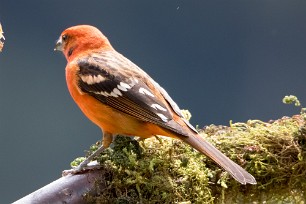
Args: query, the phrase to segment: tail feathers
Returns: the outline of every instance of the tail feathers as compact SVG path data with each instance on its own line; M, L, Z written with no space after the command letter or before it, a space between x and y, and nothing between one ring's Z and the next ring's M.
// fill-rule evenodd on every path
M240 166L234 162L222 153L212 145L208 142L203 139L200 135L193 135L195 136L190 136L187 138L183 138L183 140L194 148L196 149L207 156L214 161L225 170L229 173L230 173L232 177L242 184L256 184L256 182L255 178Z

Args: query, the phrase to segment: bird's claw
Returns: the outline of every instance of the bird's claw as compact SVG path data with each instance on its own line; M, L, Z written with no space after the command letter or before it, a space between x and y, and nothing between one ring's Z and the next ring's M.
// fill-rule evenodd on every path
M93 161L91 162L86 165L82 165L82 163L78 166L74 168L67 170L62 171L62 176L73 175L83 173L87 171L92 170L100 169L101 167L101 166L97 161Z

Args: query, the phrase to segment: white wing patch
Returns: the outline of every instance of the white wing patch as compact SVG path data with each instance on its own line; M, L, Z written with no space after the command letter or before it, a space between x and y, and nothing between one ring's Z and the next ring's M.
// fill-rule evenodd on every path
M122 96L122 93L116 88L115 87L111 93L112 96L112 92L113 93L118 96Z
M123 91L128 91L126 90L131 89L131 86L123 82L119 82L121 83L118 85L117 84L118 89L122 90Z
M104 91L100 91L102 92L93 92L96 94L102 95L106 97L111 96L108 92Z
M106 97L112 96L113 97L117 97L122 96L122 94L119 89L115 88L112 90L113 91L109 93L105 91L95 92L92 93L99 95L102 95Z
M110 93L106 91L94 92L93 93L105 96L106 97L113 96L111 97L116 97L123 96L122 92L126 92L132 88L137 82L136 80L131 80L133 81L129 84L128 84L124 82L120 82L117 86L117 87L113 89ZM85 76L81 76L81 79L86 83L90 85L101 82L102 82L108 79L105 79L102 81L101 77L97 77L101 75L99 75L96 77L92 77L89 75Z
M164 115L160 113L157 113L157 114L164 122L168 122L168 118Z
M153 97L155 97L150 91L142 87L140 88L139 89L139 93Z
M81 75L80 78L81 76L81 80L89 85L90 85L102 82L106 80L106 78L100 75L95 76L89 75Z
M117 95L113 92L109 93L105 91L100 91L102 92L93 92L93 93L98 95L102 95L106 97L110 96L117 97L119 96Z
M168 110L158 104L152 104L151 107L157 110L166 111Z

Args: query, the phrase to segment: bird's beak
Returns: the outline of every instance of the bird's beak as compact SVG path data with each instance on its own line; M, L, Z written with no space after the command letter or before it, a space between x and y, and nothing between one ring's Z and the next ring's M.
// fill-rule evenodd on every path
M54 50L55 51L63 51L63 45L61 37L56 43Z

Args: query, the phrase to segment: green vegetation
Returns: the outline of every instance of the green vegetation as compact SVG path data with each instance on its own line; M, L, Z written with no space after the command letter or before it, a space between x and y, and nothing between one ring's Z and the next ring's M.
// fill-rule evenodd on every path
M98 159L102 166L103 181L107 187L99 190L99 197L85 197L91 203L179 203L183 204L192 203L305 203L306 197L306 134L305 115L302 110L302 114L291 117L284 117L276 121L264 122L257 120L250 120L245 123L230 123L230 127L212 125L204 127L200 132L202 136L212 143L226 155L249 171L257 179L258 185L241 185L237 182L210 160L180 141L163 137L158 139L151 138L139 143L131 137L117 137L113 144L112 148L108 148ZM91 147L90 153L96 149L99 143ZM292 101L297 104L298 99Z

